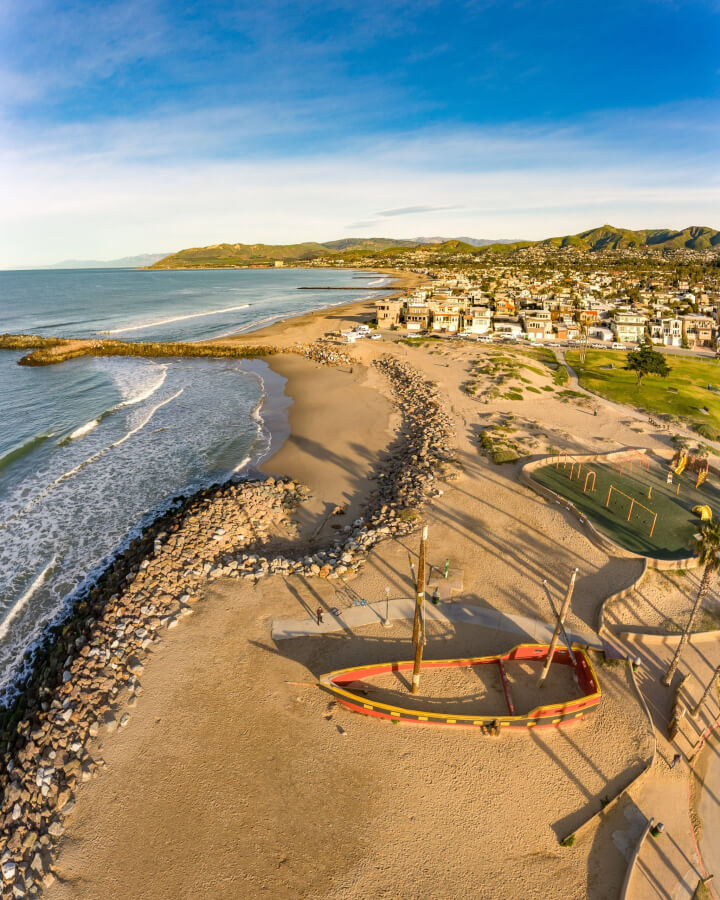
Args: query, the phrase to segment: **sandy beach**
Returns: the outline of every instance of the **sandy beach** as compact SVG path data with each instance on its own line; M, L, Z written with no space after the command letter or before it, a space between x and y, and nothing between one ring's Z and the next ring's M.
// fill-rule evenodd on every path
M593 716L573 726L491 738L456 730L393 725L350 714L314 685L317 677L333 668L412 656L409 621L275 642L269 637L273 619L350 606L354 600L412 596L417 534L381 541L352 579L272 575L259 581L220 579L208 584L193 614L154 646L125 730L99 735L92 751L101 774L79 788L76 808L61 839L49 898L205 897L412 898L616 898L638 830L637 806L627 796L569 848L557 843L646 767L653 737L624 664L600 667L603 701ZM376 486L372 472L403 430L385 378L371 362L387 352L435 384L456 431L456 460L436 476L438 494L422 515L430 530L430 564L462 570L462 602L549 622L552 616L540 584L545 577L557 602L576 566L578 578L568 626L594 632L601 601L638 579L638 561L607 554L587 538L568 509L549 503L519 481L520 463L497 467L480 452L478 434L487 423L511 417L518 434L538 456L555 446L581 454L642 445L666 451L668 437L651 429L639 436L636 421L608 411L597 417L584 405L544 392L512 404L501 398L485 402L461 389L481 348L453 341L408 348L386 339L354 346L351 370L284 355L269 362L292 399L289 439L262 466L269 475L287 475L307 486L311 495L294 518L302 548L320 546L357 517ZM461 625L429 627L426 659L503 652L518 642L515 634ZM368 317L369 303L309 315L263 330L268 341L307 343L343 321ZM667 617L687 604L685 592L653 574L643 584Z

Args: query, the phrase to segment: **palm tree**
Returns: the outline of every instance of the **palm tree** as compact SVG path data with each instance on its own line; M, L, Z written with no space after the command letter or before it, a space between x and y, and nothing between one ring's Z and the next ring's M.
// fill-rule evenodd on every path
M700 564L704 567L700 586L689 619L680 639L675 654L665 675L662 680L663 685L669 686L677 669L681 655L687 643L698 612L708 592L712 578L720 568L720 521L714 521L702 527L699 532L694 535L694 542Z

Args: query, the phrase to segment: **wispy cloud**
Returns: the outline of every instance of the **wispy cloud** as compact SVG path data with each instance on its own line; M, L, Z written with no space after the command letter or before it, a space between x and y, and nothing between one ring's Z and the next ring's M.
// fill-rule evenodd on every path
M440 206L418 205L416 206L410 206L380 211L375 213L376 216L388 217L392 217L421 214L426 213L460 208L456 206Z

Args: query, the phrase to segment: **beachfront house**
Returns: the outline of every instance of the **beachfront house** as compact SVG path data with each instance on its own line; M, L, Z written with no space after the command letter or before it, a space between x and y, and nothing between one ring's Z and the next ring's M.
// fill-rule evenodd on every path
M682 343L682 320L678 317L666 317L658 316L651 319L648 324L648 328L651 341L656 344L667 346L679 347Z
M512 337L519 338L523 331L521 324L517 319L510 317L501 317L495 316L493 320L493 329L496 334L505 337Z
M714 322L711 317L695 314L681 316L682 323L682 331L683 337L689 347L713 347L713 336Z
M432 330L437 332L448 333L457 333L460 329L461 314L458 304L450 302L440 302L433 305L432 324Z
M398 299L381 299L375 302L377 324L379 328L390 328L396 326L400 323L401 315L403 308L403 301Z
M638 343L643 339L646 327L646 320L645 316L627 312L617 312L611 323L611 327L614 335L614 340L620 343Z
M463 323L462 330L466 333L482 335L492 332L492 311L485 307L477 307L473 306L465 310L462 319Z
M537 341L541 341L551 336L552 332L551 312L540 309L526 311L523 318L526 331L530 340Z
M408 332L417 332L427 330L430 317L430 310L428 306L425 302L408 302L405 311L405 324Z

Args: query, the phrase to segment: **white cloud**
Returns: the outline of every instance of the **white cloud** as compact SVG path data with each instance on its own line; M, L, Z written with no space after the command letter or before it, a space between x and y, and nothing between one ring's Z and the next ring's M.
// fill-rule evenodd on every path
M572 232L609 221L627 227L680 227L691 224L719 225L720 187L707 115L679 109L639 113L630 121L613 113L571 125L542 126L524 123L501 128L429 130L335 144L316 140L319 119L302 109L247 107L80 125L37 134L6 127L0 150L3 204L0 210L0 267L33 266L65 258L112 258L164 247L180 248L226 241L283 242L332 239L365 231L388 237L413 237L415 233L532 238ZM281 133L289 140L285 154L262 152L266 140ZM378 211L412 210L412 235L405 215L379 217ZM298 152L297 146L312 137L305 152Z

